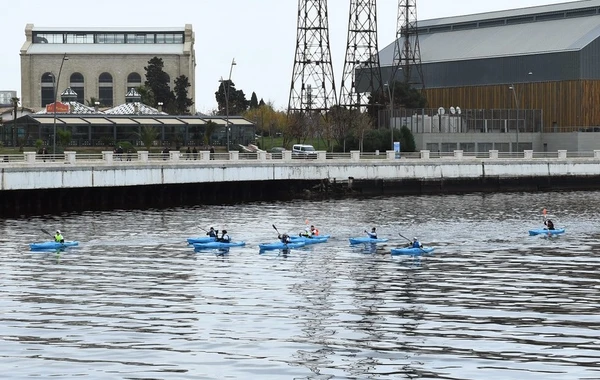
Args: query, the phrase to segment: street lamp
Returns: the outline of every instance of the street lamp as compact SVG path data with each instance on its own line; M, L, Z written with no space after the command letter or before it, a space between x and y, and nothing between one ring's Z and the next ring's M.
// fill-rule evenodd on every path
M520 102L522 99L522 94L524 87L523 85L518 93L517 93L515 84L510 84L512 85L508 88L513 91L512 92L514 97L516 110L516 150L518 153L519 147L519 120ZM527 75L529 76L533 74L530 70Z
M56 113L57 91L57 87L59 83L60 78L64 62L69 59L66 53L65 52L62 58L61 63L58 74L58 77L52 76L54 80L54 93L53 116L53 155L57 154L56 153Z
M395 124L395 119L393 114L394 106L394 100L388 82L386 82L385 84L384 82L384 87L388 89L387 90L390 101L391 114L392 122L390 122L390 126L391 144L391 150L394 150L394 137L393 133Z
M226 107L226 129L227 149L228 153L229 151L229 103L229 93L233 66L236 65L235 58L233 58L230 67L229 77L225 86L224 82L225 82L222 77L220 78L219 82L223 84L223 89L225 97Z

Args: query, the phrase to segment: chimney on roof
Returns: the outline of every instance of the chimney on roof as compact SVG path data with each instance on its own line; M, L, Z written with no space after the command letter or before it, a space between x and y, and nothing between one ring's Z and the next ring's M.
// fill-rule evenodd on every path
M61 101L66 103L71 102L76 102L77 100L77 93L69 87L66 89L61 94Z
M137 92L135 88L131 88L126 94L125 99L126 99L126 103L137 103L141 102L141 95Z

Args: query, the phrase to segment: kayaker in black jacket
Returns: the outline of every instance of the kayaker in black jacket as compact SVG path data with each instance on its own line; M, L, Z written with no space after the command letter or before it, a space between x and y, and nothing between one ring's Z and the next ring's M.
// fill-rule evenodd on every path
M547 227L548 230L555 230L555 228L553 222L549 219L547 220L545 220L544 223Z
M210 227L210 229L207 233L208 236L211 237L217 238L218 232L218 230L215 230L214 227Z
M291 242L291 239L288 234L284 233L285 234L280 234L279 233L278 238L282 243L287 244Z

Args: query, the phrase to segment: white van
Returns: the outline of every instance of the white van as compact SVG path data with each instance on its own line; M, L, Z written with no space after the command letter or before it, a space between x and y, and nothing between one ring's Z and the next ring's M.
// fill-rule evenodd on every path
M295 144L292 148L292 157L295 158L317 158L317 153L315 149L312 145L299 144Z

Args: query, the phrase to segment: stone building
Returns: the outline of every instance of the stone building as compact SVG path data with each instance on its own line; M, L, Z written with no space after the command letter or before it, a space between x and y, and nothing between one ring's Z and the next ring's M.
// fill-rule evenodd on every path
M145 67L153 57L160 57L164 63L164 71L168 74L171 88L174 88L174 80L181 75L187 76L191 85L188 96L194 101L195 87L195 67L194 34L191 24L186 24L184 28L133 27L127 28L88 28L36 27L32 24L27 24L25 31L26 39L20 51L21 61L21 101L23 106L35 109L40 109L53 102L56 94L61 94L66 88L70 88L77 93L77 102L84 104L91 98L97 99L103 107L109 107L125 103L125 95L130 89L142 85L145 80ZM58 82L55 87L55 78ZM191 113L195 112L192 106Z

